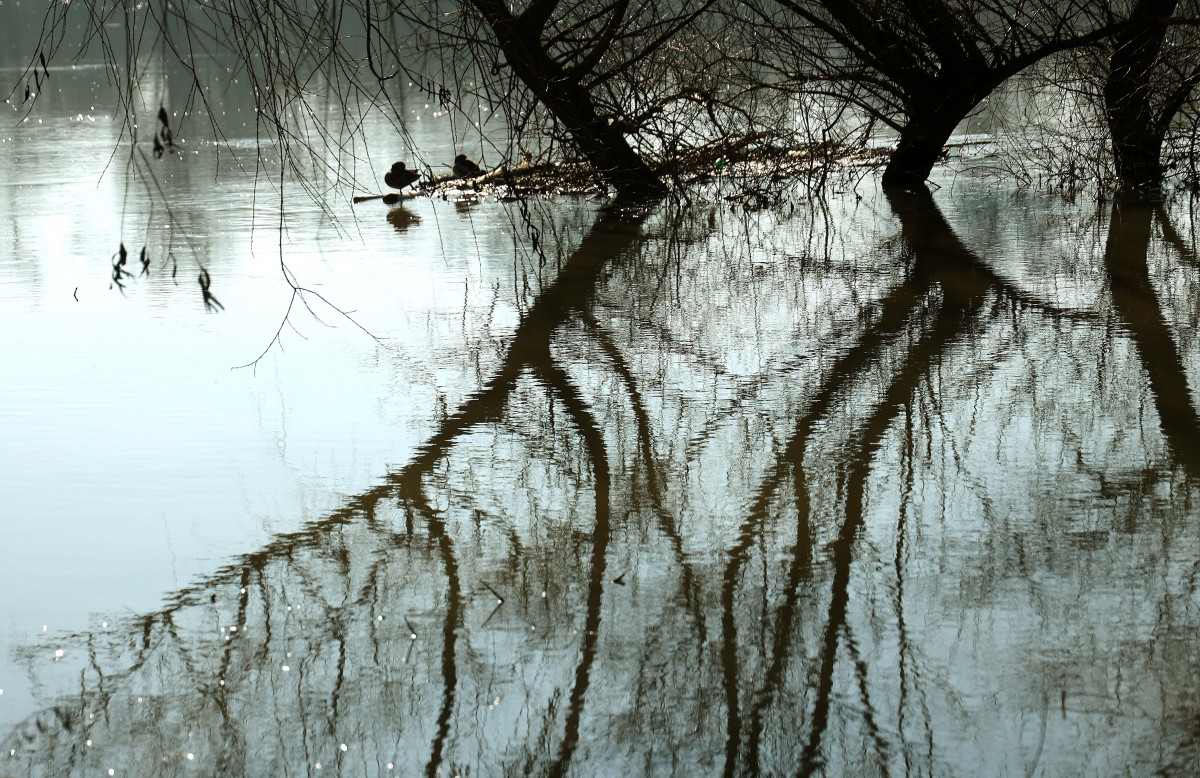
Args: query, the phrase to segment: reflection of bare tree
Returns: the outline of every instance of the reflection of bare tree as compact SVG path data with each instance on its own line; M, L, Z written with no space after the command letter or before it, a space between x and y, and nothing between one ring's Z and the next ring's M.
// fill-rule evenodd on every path
M748 694L755 700L745 752L747 772L757 773L765 710L775 704L792 650L798 596L813 568L810 490L805 475L805 456L816 427L835 403L853 395L855 383L881 363L890 363L887 377L873 387L872 411L847 431L839 455L845 463L839 490L844 516L831 548L832 580L808 729L808 738L800 762L801 775L824 771L823 740L828 729L835 668L842 645L852 654L862 696L864 729L877 752L875 767L885 773L889 747L874 719L852 630L847 624L851 568L863 523L868 480L882 441L897 417L914 403L920 387L947 357L948 350L983 324L976 320L987 307L997 312L1022 306L1037 309L1055 318L1088 321L1094 317L1063 310L1029 296L996 275L956 238L927 193L890 191L888 200L902 225L912 260L908 278L879 305L879 313L864 337L831 368L767 479L761 484L725 570L722 601L726 698L729 711L725 774L737 774L743 749L739 699ZM760 689L746 688L744 678L739 678L735 591L749 550L768 518L777 492L788 475L793 477L797 528L769 664ZM914 653L905 630L902 602L901 531L896 538L896 616L902 672ZM1167 370L1170 392L1184 376L1175 357ZM1165 427L1180 427L1159 401ZM1144 276L1146 243L1142 240L1140 261ZM907 681L900 678L902 710ZM1124 311L1130 303L1118 299L1118 309ZM1183 429L1198 430L1194 422ZM1141 287L1150 290L1148 278Z
M1113 204L1105 253L1105 263L1109 274L1114 305L1123 325L1129 330L1148 378L1163 435L1168 442L1172 455L1194 476L1200 476L1200 449L1196 442L1200 437L1200 421L1190 392L1182 359L1159 304L1157 294L1150 280L1147 255L1155 212L1159 215L1166 236L1177 246L1182 244L1169 220L1166 210L1144 202L1130 201Z
M1161 438L1127 385L1147 372L1161 425L1169 392L1187 394L1185 348L1146 356L1144 344L1171 334L1162 305L1139 309L1122 294L1149 287L1145 241L1134 280L1114 281L1111 308L1027 289L961 241L927 192L887 194L892 220L869 239L900 254L852 262L813 237L794 262L736 264L712 224L660 255L644 214L604 214L523 314L477 391L441 420L406 465L320 520L244 556L174 596L159 612L109 623L62 642L52 669L42 644L27 655L36 676L75 672L74 693L56 695L6 741L0 771L41 776L102 771L257 775L285 766L293 773L362 775L765 774L958 774L983 770L1181 771L1197 753L1192 717L1200 684L1186 658L1195 650L1197 538L1189 506L1196 496L1186 452L1164 431L1172 461L1163 467ZM1113 310L1133 337L1111 337Z
M558 758L549 772L560 775L569 764L579 739L579 722L587 692L599 631L601 598L604 590L605 557L610 535L610 477L606 446L600 429L580 391L552 355L550 345L554 333L571 315L585 312L601 271L610 259L626 250L636 236L637 219L626 222L619 216L598 224L565 266L550 289L543 293L527 312L494 378L441 425L406 468L392 479L409 505L418 508L432 527L437 527L446 559L447 575L456 593L458 581L451 545L437 512L429 506L422 492L421 480L458 439L478 424L499 421L523 371L529 371L562 404L583 441L592 470L595 499L592 553L581 655L568 704L568 714ZM453 666L458 619L448 616L444 632L445 700L427 773L434 776L441 768L441 755L454 702L456 672Z
M597 646L610 530L608 445L579 388L551 354L551 343L557 329L573 315L583 315L628 387L637 416L651 495L660 518L680 543L661 502L649 439L649 421L628 368L600 325L585 312L602 269L635 241L641 216L616 211L597 224L565 264L552 285L528 309L491 381L446 419L407 466L374 489L348 500L344 508L300 533L283 537L267 548L218 573L213 579L185 593L169 608L140 622L144 655L154 651L155 636L187 644L176 627L177 612L189 611L204 601L200 594L236 582L240 593L226 639L245 642L249 624L261 617L267 638L252 650L253 661L270 664L274 612L281 602L262 589L261 572L283 564L300 589L319 597L327 596L328 584L305 575L297 557L302 550L327 549L328 561L346 581L346 596L350 596L349 580L359 575L348 548L329 547L329 539L358 525L377 538L368 544L375 549L361 598L354 605L380 608L394 554L388 547L394 545L414 550L413 540L424 526L425 540L418 546L431 553L426 562L441 565L441 575L421 577L444 580L440 659L441 691L425 772L432 776L443 771L459 685L460 638L467 609L462 566L444 506L429 503L421 481L454 444L478 425L499 422L524 373L533 377L563 407L581 439L591 468L595 497L583 635L557 757L548 769L553 774L565 772L579 740L580 723ZM330 693L330 730L335 729L347 669L345 630L353 628L355 620L340 613L328 621L336 647L336 682ZM394 538L379 517L385 503L398 496L406 516L404 534ZM425 636L420 610L402 608L404 629L411 641ZM222 750L222 770L252 771L247 762L228 763L229 756L245 749ZM132 678L145 670L148 658L140 655L124 673ZM220 740L244 741L247 734L227 725ZM218 678L223 697L231 660L228 651ZM90 699L84 709L108 706L103 693ZM414 642L404 642L408 649L402 663L412 660ZM251 593L258 583L263 593L256 604ZM225 703L218 700L222 720L228 722ZM194 671L198 666L189 657L184 664ZM384 644L377 644L374 653L379 660ZM218 593L209 595L216 608ZM372 632L381 629L373 619Z
M804 473L805 449L815 426L850 384L884 356L882 352L910 325L922 331L900 343L901 357L890 383L885 384L880 403L848 442L845 517L833 546L833 594L829 605L808 739L802 758L801 772L807 775L819 769L821 742L826 727L839 639L854 642L844 631L854 542L862 523L865 484L878 442L928 370L932 369L982 305L990 289L1002 286L954 237L926 192L910 194L892 191L888 200L901 220L911 253L911 270L905 282L881 304L879 317L857 347L849 351L830 372L828 379L812 401L769 479L763 484L727 568L724 587L727 695L731 712L726 774L734 773L741 739L736 712L741 691L737 679L733 592L745 553L766 517L771 498L788 472L793 474L799 510L797 536L778 636L767 675L767 692L760 697L764 704L771 704L789 652L786 641L795 617L795 596L811 554L807 491ZM756 772L762 715L761 708L754 713L749 766Z
M819 770L821 740L826 729L833 672L839 640L854 644L845 620L849 594L849 574L854 555L855 540L863 523L867 481L878 446L897 415L911 402L920 382L944 360L947 350L969 330L971 319L977 315L989 294L1005 291L1005 285L992 275L978 272L981 265L953 234L926 192L911 195L891 192L888 199L901 222L914 257L914 275L927 295L941 296L933 311L920 318L930 321L908 349L875 409L860 427L848 451L845 516L833 550L834 579L823 644L823 654L809 740L804 753L801 771L807 775ZM868 719L867 723L876 745L883 751L876 725ZM886 754L880 754L880 766L886 765Z

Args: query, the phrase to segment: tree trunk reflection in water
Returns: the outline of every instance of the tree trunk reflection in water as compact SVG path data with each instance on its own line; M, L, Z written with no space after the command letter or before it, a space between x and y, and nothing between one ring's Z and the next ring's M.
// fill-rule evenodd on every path
M962 244L952 231L925 188L912 191L888 189L888 201L900 222L911 268L905 282L878 305L879 314L857 345L838 360L811 402L769 478L761 485L725 571L723 592L726 699L730 710L725 775L737 775L741 745L739 698L746 693L737 676L737 647L733 593L746 553L763 527L774 495L789 472L794 480L800 514L784 603L764 689L758 692L746 756L748 772L757 773L763 709L772 704L787 661L797 596L810 562L809 515L804 469L806 445L819 421L887 351L897 351L898 363L890 380L881 388L879 404L846 443L845 517L832 548L834 574L808 739L799 773L806 776L822 770L820 751L827 722L839 641L854 642L845 625L850 570L855 540L862 525L864 491L877 445L896 417L911 400L918 384L936 367L948 348L972 329L972 320L991 296L994 305L1018 302L1061 316L1068 314L1017 290L997 276ZM877 746L884 750L876 727L869 725ZM870 701L862 700L869 719Z
M587 691L599 633L606 555L610 534L609 469L603 436L580 391L551 355L550 341L556 330L572 316L587 311L599 275L608 262L629 248L638 235L637 227L647 211L614 211L594 227L564 267L554 284L536 300L519 326L500 369L484 389L469 399L454 415L445 421L412 461L393 479L408 506L418 509L443 540L448 571L452 569L453 552L441 521L424 497L421 479L457 439L478 424L498 421L522 371L530 371L565 408L583 442L593 469L595 500L592 555L582 652L568 706L568 717L558 758L549 773L560 776L569 764L579 739L579 721ZM455 634L461 625L448 616L445 629L444 662L447 666L445 702L427 774L438 775L457 683L453 665L456 648Z
M1147 258L1152 223L1156 212L1167 233L1174 233L1165 210L1150 203L1132 199L1113 204L1104 256L1115 308L1123 325L1130 333L1148 377L1162 431L1173 456L1194 477L1200 477L1200 424L1180 353L1160 306L1157 294L1151 282Z
M1150 658L1195 650L1187 570L1196 564L1187 522L1145 528L1148 536L1178 534L1172 545L1131 565L1162 564L1148 579L1120 579L1093 600L1085 594L1105 558L1071 555L1071 529L1093 538L1125 500L1136 509L1173 485L1173 466L1196 475L1185 441L1196 432L1182 346L1176 344L1147 269L1150 211L1114 213L1104 254L1115 312L1129 332L1140 364L1114 359L1092 369L1120 384L1120 370L1145 370L1172 460L1129 464L1138 483L1114 483L1126 470L1092 462L1068 441L1049 453L1069 478L1109 479L1082 519L1055 483L972 470L973 444L1040 413L1065 427L1078 419L1017 392L1010 408L995 400L989 370L1037 382L1063 358L1013 346L1022 330L1114 341L1107 312L1056 302L1000 274L959 239L927 190L885 194L898 231L903 274L838 277L848 286L877 284L844 348L825 330L811 340L822 353L810 371L779 370L760 405L730 408L775 419L724 444L711 418L673 420L655 360L692 360L677 377L681 408L698 364L718 375L722 361L647 324L652 315L689 317L666 304L629 314L646 214L608 213L594 225L521 319L487 381L438 424L407 465L320 521L271 543L180 593L160 612L79 635L68 647L86 658L79 691L60 698L5 743L21 761L0 761L0 770L50 776L117 768L135 774L164 759L181 772L190 760L224 774L306 773L320 762L323 774L462 774L602 774L616 765L629 774L956 774L996 759L1009 772L1034 771L1058 747L1086 768L1126 764L1081 753L1138 725L1147 741L1194 714L1193 689L1181 664L1158 671ZM1141 637L1141 627L1090 616L1132 602L1135 610L1178 613L1168 625L1151 624L1162 645L1109 662L1138 683L1092 677L1109 631ZM974 619L1001 621L1008 643L993 651L969 631ZM730 286L731 272L703 256L692 271L714 286ZM1128 758L1137 768L1186 763L1187 734L1174 733L1182 757ZM976 524L953 493L959 487L981 492ZM809 274L781 264L781 278L803 298ZM708 467L754 474L749 484L716 482ZM1146 541L1125 528L1108 553ZM1157 681L1166 688L1153 706L1137 696ZM696 441L712 442L716 466L695 455ZM1033 627L1005 621L1024 607L1036 615ZM1166 510L1184 511L1191 486L1182 486ZM944 462L931 453L937 434L950 438ZM623 336L615 312L646 329ZM1009 524L1008 508L1033 515L1030 525ZM767 281L751 269L746 286L753 297ZM956 413L972 417L965 431L945 429ZM706 503L710 480L730 493ZM1060 699L1061 723L1048 719L1050 699ZM938 545L964 544L956 556L939 555ZM1036 428L1019 446L1045 446ZM710 305L700 294L672 305ZM672 268L649 269L652 287ZM1106 406L1089 417L1112 426Z

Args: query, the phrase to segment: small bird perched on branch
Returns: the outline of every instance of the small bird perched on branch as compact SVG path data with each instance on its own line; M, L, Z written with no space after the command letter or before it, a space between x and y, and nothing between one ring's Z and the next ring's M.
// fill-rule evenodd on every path
M398 190L400 190L416 182L421 175L415 171L407 170L403 162L398 161L394 163L389 171L384 175L384 180L387 185Z
M463 154L459 154L455 158L453 166L453 173L459 177L478 176L483 174L483 171L477 163Z

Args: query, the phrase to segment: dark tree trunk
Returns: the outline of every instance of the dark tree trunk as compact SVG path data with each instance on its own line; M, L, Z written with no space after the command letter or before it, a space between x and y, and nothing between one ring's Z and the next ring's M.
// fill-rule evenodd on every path
M960 123L979 101L969 98L956 99L948 95L941 104L934 106L925 105L911 109L911 116L901 133L896 149L892 154L883 174L882 182L885 187L910 188L922 187L929 176L933 167L942 156L946 144L955 127Z
M582 82L588 73L569 72L558 62L551 58L539 39L542 24L512 16L505 4L495 0L472 0L491 27L510 67L517 76L564 127L588 161L606 181L616 189L619 197L631 199L649 199L665 195L666 188L660 179L631 147L619 129L597 114L592 96Z
M907 124L901 134L897 147L890 157L881 181L885 187L914 188L923 185L942 153L957 121L947 126L943 123L933 124L916 119Z
M878 117L890 123L899 121L891 110L897 100L903 102L905 116L899 142L883 174L882 183L889 188L916 188L926 180L956 125L1004 80L1050 55L1094 44L1125 27L1103 12L1109 6L1099 3L1038 4L1047 8L1019 13L1022 4L1008 10L967 8L973 4L944 0L907 0L891 3L874 0L818 0L823 13L814 12L812 4L789 0L775 0L800 22L828 35L838 49L846 51L845 61L836 61L829 69L829 76L847 79L869 99L851 98L866 107L876 98L883 107ZM1165 0L1136 0L1143 6L1162 5ZM1012 16L1010 24L995 25L996 19Z
M1104 88L1105 108L1110 131L1119 192L1125 197L1155 197L1160 189L1163 173L1160 156L1162 142L1171 116L1156 110L1152 102L1154 68L1159 62L1167 27L1165 23L1148 21L1170 17L1175 11L1178 0L1139 0L1129 16L1132 21L1148 20L1126 28L1115 37L1109 72Z
M533 88L543 103L568 131L587 160L618 193L622 198L645 199L662 196L667 191L661 180L631 147L619 129L597 115L591 97L581 85L571 79L561 76L537 88L522 75L523 80Z
M1135 198L1154 199L1159 196L1164 172L1160 156L1164 133L1151 131L1124 136L1119 143L1114 135L1114 153L1118 191L1123 198Z

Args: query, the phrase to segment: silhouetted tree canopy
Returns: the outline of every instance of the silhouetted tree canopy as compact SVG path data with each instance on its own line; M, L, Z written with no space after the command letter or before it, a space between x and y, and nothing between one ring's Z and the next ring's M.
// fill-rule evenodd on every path
M511 139L501 161L511 164L530 154L551 162L579 159L622 196L644 199L705 176L715 165L761 181L787 179L814 158L829 159L885 131L897 136L882 178L887 185L913 186L927 179L955 128L1011 77L1057 55L1084 50L1106 52L1103 95L1121 189L1155 189L1163 173L1157 154L1170 128L1187 119L1185 109L1199 75L1191 47L1192 3L1152 0L1096 3L1077 0L990 2L979 0L690 0L632 3L628 0L532 0L508 4L492 0L354 0L329 5L302 0L224 0L214 3L105 0L97 3L52 4L25 77L39 87L50 62L100 49L111 67L131 136L140 141L134 92L145 58L170 57L194 77L184 114L209 100L212 86L199 76L204 60L228 62L229 79L244 78L252 87L260 128L289 153L289 162L344 173L321 149L343 153L361 130L365 112L394 105L399 84L415 83L446 112L476 120L483 108L504 116ZM156 155L167 149L161 131L152 138ZM313 109L317 97L333 105L332 112ZM398 129L403 133L405 118L392 111Z

